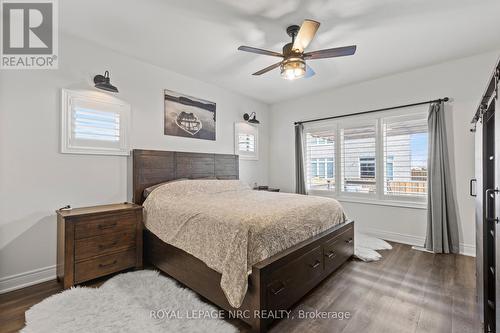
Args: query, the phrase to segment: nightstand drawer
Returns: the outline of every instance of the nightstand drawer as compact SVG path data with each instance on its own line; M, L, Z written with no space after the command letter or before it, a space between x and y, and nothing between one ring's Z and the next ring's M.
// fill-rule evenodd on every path
M134 248L126 251L100 257L75 264L75 283L79 283L116 272L136 265L136 252Z
M83 218L75 223L75 239L80 239L94 236L120 232L129 232L135 230L137 218L135 212L125 212L125 213L109 215L103 215Z
M102 235L89 238L80 239L75 241L75 260L78 261L88 258L113 252L117 252L121 250L124 250L135 247L136 241L136 230L131 230L133 231L122 232Z

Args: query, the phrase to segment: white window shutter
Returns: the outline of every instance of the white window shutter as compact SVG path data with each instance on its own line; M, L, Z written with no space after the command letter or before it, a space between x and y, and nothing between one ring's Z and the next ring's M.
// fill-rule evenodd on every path
M372 125L352 126L341 128L341 166L342 192L355 193L376 193L376 143L376 126L374 121Z
M384 147L384 194L388 196L409 196L426 198L427 194L427 163L428 137L427 114L410 116L390 117L382 119Z
M305 125L303 134L306 184L310 193L321 195L331 195L343 200L367 200L392 205L408 205L412 207L424 207L427 194L427 145L428 139L427 112L425 108L394 110L367 115L353 116Z
M122 101L103 93L91 91L75 91L63 89L62 96L61 147L61 153L90 154L129 155L129 142L128 138L130 123L130 106Z
M306 176L306 185L309 190L322 190L335 191L335 170L336 128L304 128L305 150L305 160L306 164L305 168Z
M258 160L258 145L259 147L258 138L258 127L244 122L235 122L235 154L239 155L239 158L243 160Z

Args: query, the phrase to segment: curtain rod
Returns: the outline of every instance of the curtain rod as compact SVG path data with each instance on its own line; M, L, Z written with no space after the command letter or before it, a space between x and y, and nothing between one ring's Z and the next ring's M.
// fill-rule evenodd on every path
M433 103L448 102L449 98L448 97L444 97L444 98L415 103L384 108L366 111L350 114L334 116L314 119L294 122L294 125L302 124L312 122L335 119L338 118L351 116L371 113L390 110L401 108L409 107L427 104Z

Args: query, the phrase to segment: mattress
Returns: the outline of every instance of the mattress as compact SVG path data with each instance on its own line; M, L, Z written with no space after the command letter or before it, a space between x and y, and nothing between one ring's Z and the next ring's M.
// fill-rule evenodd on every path
M345 216L341 205L335 200L330 198L252 190L248 185L236 180L183 180L162 185L152 191L144 203L144 221L145 227L163 241L185 251L199 259L208 266L221 274L221 287L230 304L236 308L240 307L248 288L248 276L251 272L252 265L345 221Z

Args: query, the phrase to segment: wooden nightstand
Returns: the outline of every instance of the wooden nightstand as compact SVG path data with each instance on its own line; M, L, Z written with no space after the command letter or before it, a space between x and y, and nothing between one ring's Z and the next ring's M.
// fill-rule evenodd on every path
M57 279L63 283L64 288L68 288L76 284L133 267L142 269L142 258L143 254L142 243L142 206L130 203L123 203L55 211L57 215L57 234L58 238L57 251Z
M254 190L263 191L276 192L280 192L280 189L278 188L271 188L267 186L258 186L253 188Z

